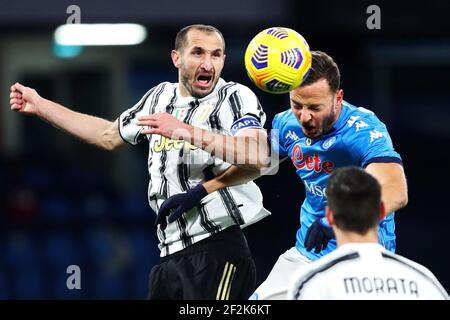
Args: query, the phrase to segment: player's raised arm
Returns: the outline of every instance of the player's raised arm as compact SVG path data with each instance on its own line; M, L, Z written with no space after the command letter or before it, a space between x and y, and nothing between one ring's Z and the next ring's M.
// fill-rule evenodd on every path
M119 133L117 120L113 122L96 117L76 112L69 109L63 106L40 96L34 89L16 83L10 87L10 102L11 110L30 115L35 115L56 127L63 130L84 141L106 150L113 150L125 143L121 138Z
M266 131L261 128L249 128L238 135L234 136L223 135L189 125L166 113L160 113L152 115L140 117L138 124L142 126L147 126L140 132L143 134L159 134L175 140L182 139L198 147L227 162L249 170L259 170L270 165Z
M403 166L397 163L372 163L367 166L366 171L373 175L377 179L381 186L382 196L382 200L385 205L387 214L391 213L405 207L408 201L407 184Z

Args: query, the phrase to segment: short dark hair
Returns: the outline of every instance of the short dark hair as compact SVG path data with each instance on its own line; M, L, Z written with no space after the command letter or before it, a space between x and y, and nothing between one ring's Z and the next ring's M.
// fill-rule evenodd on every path
M312 61L311 68L307 77L302 83L300 87L307 86L312 84L322 79L326 79L329 85L332 92L337 92L340 88L340 84L341 78L339 69L333 58L324 52L320 51L311 51L312 57Z
M374 227L378 224L380 216L381 192L381 187L376 178L357 166L350 166L336 169L332 172L329 178L326 190L326 194L329 208L332 210L336 226L342 230L364 234L370 229Z
M177 34L175 41L175 50L182 50L186 44L188 32L192 29L194 29L202 31L206 33L217 33L221 37L223 44L223 49L225 52L225 40L222 33L215 27L210 25L197 24L193 24L185 27L180 30Z

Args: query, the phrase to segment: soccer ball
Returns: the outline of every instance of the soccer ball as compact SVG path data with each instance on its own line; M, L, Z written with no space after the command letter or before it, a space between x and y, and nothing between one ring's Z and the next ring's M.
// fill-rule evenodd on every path
M311 66L311 55L309 46L304 38L298 33L292 29L281 27L274 27L263 30L252 39L247 48L245 54L245 66L249 77L255 85L266 92L278 94L289 92L299 86L307 76Z

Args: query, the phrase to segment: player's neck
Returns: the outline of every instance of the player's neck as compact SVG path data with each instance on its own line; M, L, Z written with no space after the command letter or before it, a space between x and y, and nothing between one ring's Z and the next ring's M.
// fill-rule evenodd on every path
M378 243L378 237L376 229L372 229L374 230L370 230L365 234L361 234L353 232L344 232L340 230L335 230L338 247L348 243Z

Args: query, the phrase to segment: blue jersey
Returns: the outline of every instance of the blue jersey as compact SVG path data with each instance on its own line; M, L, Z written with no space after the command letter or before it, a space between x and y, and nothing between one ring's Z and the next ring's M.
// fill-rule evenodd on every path
M362 108L358 108L348 103L343 101L341 114L330 132L317 138L312 139L305 137L297 119L290 109L275 116L272 126L271 142L273 150L278 153L281 157L286 156L290 157L298 175L301 179L305 187L306 196L300 211L300 226L296 235L296 248L305 256L312 260L314 260L336 249L336 239L330 240L326 249L317 254L312 250L308 252L304 246L304 242L307 230L317 218L324 217L327 200L325 194L328 177L334 168L352 165L364 168L372 162L389 162L402 163L400 155L394 150L391 139L386 127L376 116L372 111ZM395 233L394 212L380 222L378 230L379 242L391 251L395 252Z

